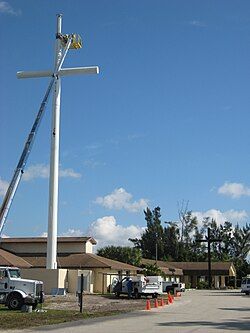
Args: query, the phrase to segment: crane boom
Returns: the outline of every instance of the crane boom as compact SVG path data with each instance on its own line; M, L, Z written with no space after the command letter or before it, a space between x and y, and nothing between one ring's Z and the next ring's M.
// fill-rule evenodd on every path
M35 120L31 130L26 141L25 145L18 163L13 176L6 193L2 204L0 208L0 239L12 202L14 197L18 186L20 182L28 158L35 138L36 133L38 129L42 119L52 88L57 76L58 76L67 53L70 47L72 40L72 36L69 36L65 49L60 62L59 62L53 75L41 104Z
M12 202L23 173L31 149L34 142L35 136L41 122L42 117L50 94L56 77L53 77L50 82L47 90L45 95L43 99L37 115L27 139L23 150L20 158L9 186L0 209L0 237L4 226Z

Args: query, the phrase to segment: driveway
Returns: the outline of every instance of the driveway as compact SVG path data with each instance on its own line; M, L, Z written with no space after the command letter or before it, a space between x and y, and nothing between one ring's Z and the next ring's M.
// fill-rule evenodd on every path
M238 291L205 291L193 290L191 291L186 291L183 296L175 300L173 304L156 309L154 308L150 311L138 311L127 314L105 318L92 319L50 327L37 328L32 330L24 330L27 332L68 333L80 333L88 331L92 333L110 333L125 332L127 333L142 332L189 333L193 332L197 333L250 332L250 297L242 294Z

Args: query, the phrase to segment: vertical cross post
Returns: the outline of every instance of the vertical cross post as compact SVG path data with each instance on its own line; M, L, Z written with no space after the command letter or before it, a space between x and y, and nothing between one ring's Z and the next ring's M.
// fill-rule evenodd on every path
M49 201L48 222L47 252L47 258L46 269L57 269L57 263L56 259L57 255L57 231L58 209L58 190L59 168L59 145L60 123L60 108L61 86L61 80L60 76L55 73L54 91L52 113L51 144L50 167ZM54 71L56 71L62 57L62 45L61 41L59 37L62 31L62 15L58 14L57 17L57 27L55 49L55 67Z
M201 242L199 243L206 242L208 245L208 281L209 289L213 288L212 287L212 280L211 257L211 243L216 242L222 242L222 239L219 239L211 238L211 230L208 226L206 239L202 240L196 240L196 242Z

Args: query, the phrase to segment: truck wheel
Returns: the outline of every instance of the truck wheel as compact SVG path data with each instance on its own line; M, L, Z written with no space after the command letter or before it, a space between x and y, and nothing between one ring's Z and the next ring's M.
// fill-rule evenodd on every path
M159 298L158 297L158 295L159 294L156 293L152 294L152 298L155 299Z
M21 309L21 308L23 304L23 297L22 299L21 295L15 294L17 295L12 295L9 300L8 303L8 308L11 310L17 310Z

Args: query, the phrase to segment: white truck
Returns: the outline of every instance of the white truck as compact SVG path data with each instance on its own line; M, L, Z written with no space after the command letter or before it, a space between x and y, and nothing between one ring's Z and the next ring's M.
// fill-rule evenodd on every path
M183 283L172 281L163 281L163 292L167 292L167 293L171 291L171 292L175 293L176 292L185 292L185 283Z
M250 275L247 275L247 277L242 278L241 287L241 292L247 294L245 295L250 295Z
M131 292L131 296L136 297L134 298L139 298L142 296L150 296L153 298L157 298L159 294L160 295L161 295L163 291L162 286L162 277L158 276L150 276L146 277L142 276L133 276L129 277L124 277L121 281L117 281L117 282L113 287L113 293L118 297L122 294L129 295L128 288L128 281L130 278L132 288Z
M43 283L42 281L23 279L21 277L19 268L13 267L0 267L0 304L3 304L12 310L16 310L20 309L24 305L31 305L34 310L38 303L43 303Z

